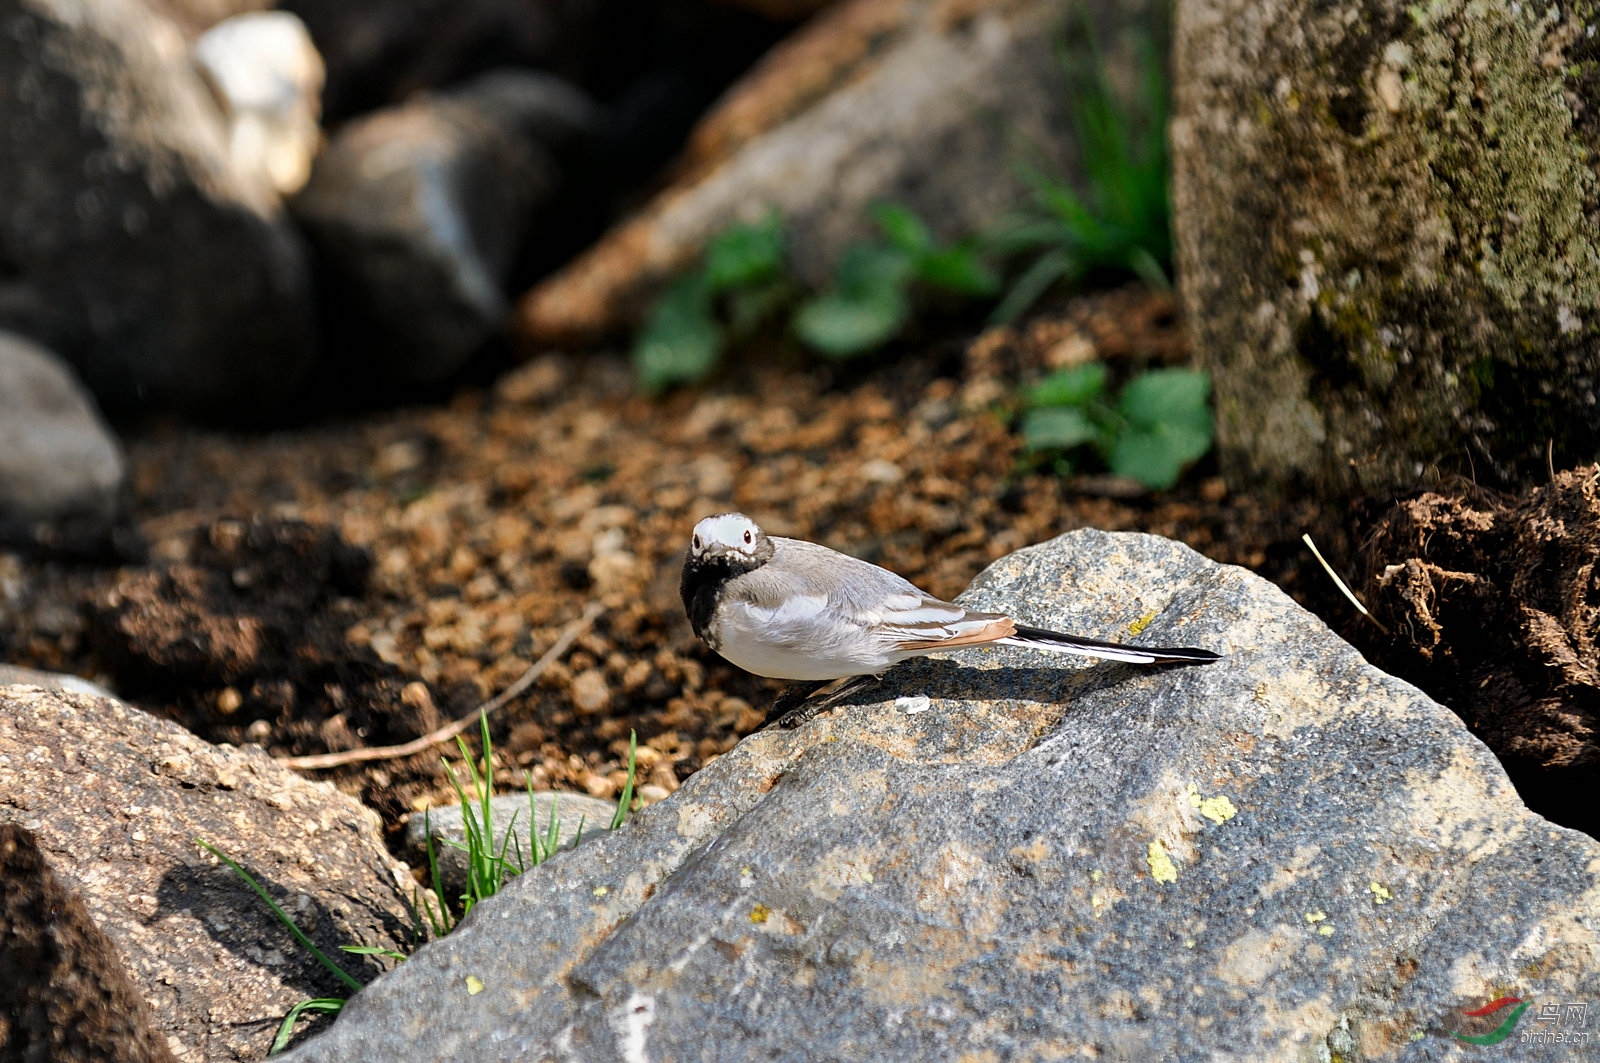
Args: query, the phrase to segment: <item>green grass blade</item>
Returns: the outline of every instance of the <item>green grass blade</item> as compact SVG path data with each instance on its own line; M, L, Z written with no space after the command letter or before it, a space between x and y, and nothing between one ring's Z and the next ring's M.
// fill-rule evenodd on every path
M429 920L432 924L436 937L441 937L454 928L455 920L446 897L439 868L431 830L431 817L425 809L425 840L433 892L438 901L440 909L440 918L434 921L431 903L426 902L426 894L423 895Z
M1043 253L1014 283L990 316L990 323L1005 324L1016 320L1029 309L1055 284L1075 272L1074 260L1066 250L1058 248Z
M353 992L359 992L362 987L361 983L335 964L309 939L290 916L278 905L261 885L242 867L219 849L202 839L196 838L196 843L220 859L236 872L265 902L299 942L318 962L341 980Z
M559 835L559 796L552 798L550 817L546 825L546 831L543 846L543 859L548 860L557 851L560 842Z
M339 1013L347 1001L342 998L312 998L296 1004L286 1015L280 1025L268 1052L269 1056L276 1055L285 1049L293 1035L295 1025L302 1014L306 1012Z
M636 775L636 731L630 731L630 739L627 776L626 782L615 813L611 823L611 830L618 829L624 821L633 797Z

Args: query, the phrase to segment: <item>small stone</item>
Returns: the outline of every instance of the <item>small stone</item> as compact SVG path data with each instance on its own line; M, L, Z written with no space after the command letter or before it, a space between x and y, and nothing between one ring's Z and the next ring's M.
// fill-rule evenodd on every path
M118 511L127 470L122 449L74 372L52 353L22 337L0 331L0 515L26 521L82 516L110 519Z
M583 715L597 715L606 711L611 705L612 695L603 673L596 669L590 669L574 676L571 683L570 691L574 707Z
M229 125L229 152L239 173L252 175L284 196L298 191L309 177L312 161L320 144L320 95L324 79L324 65L303 22L288 11L257 11L237 15L216 24L194 44L195 61L224 106Z
M865 481L886 484L893 484L901 482L905 476L904 471L895 463L882 459L871 459L858 466L858 473Z

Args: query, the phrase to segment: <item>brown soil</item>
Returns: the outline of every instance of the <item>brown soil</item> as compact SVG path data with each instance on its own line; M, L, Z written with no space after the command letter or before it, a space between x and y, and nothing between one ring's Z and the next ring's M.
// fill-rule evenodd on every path
M1368 604L1395 636L1373 649L1375 663L1412 681L1455 710L1484 742L1496 751L1528 805L1548 817L1600 836L1600 804L1594 800L1600 777L1600 465L1564 472L1522 500L1505 499L1467 484L1402 500L1373 521L1363 551Z
M653 402L635 395L621 358L540 356L486 391L461 391L441 407L401 410L273 434L241 436L181 428L131 437L135 523L150 547L147 561L115 570L0 553L0 659L95 677L214 741L258 742L280 756L402 741L504 689L593 601L607 610L569 655L492 718L499 782L617 793L631 729L638 731L643 799L653 801L760 725L778 685L730 667L692 638L676 594L685 536L700 515L738 507L776 533L813 538L895 569L939 596L954 596L992 559L1079 526L1156 532L1267 575L1346 632L1351 617L1297 538L1308 529L1337 563L1342 544L1339 526L1316 503L1277 505L1231 491L1203 465L1173 491L1151 497L1105 477L1064 477L1025 458L1006 413L1020 385L1056 366L1103 356L1120 372L1188 357L1169 299L1132 289L1083 297L1025 327L843 367L803 362L782 350L749 357L718 381ZM322 773L396 823L407 810L451 796L439 767L443 750Z

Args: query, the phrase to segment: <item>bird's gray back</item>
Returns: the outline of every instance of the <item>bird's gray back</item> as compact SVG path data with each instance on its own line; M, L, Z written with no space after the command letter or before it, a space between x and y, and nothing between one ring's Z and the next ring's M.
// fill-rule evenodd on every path
M898 607L905 608L904 599L920 602L931 597L904 578L882 567L814 543L773 536L774 557L766 564L742 578L761 599L772 601L795 595L822 597L846 613L860 616L879 612L887 602L894 601Z

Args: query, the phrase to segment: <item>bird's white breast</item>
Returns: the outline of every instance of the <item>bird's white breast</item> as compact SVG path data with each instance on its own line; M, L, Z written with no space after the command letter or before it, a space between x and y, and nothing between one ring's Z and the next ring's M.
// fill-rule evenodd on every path
M892 662L872 636L860 626L840 623L825 597L797 594L770 608L743 601L727 601L718 612L716 629L717 651L732 663L748 671L771 678L816 681L881 671Z

